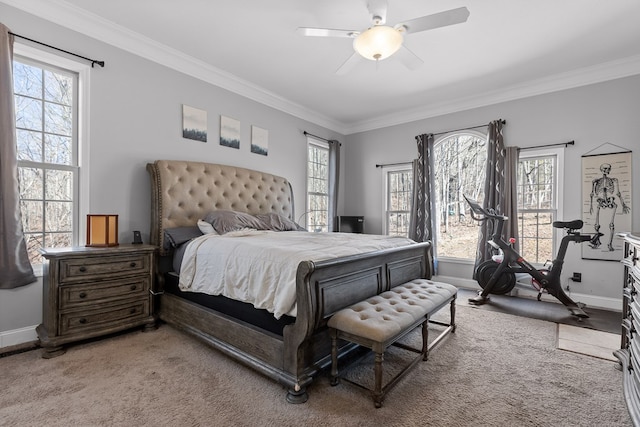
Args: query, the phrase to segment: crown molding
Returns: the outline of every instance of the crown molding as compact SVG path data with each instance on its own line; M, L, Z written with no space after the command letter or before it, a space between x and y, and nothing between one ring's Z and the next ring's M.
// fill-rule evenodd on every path
M433 104L426 108L422 107L414 109L404 110L391 115L385 115L348 125L345 131L346 135L378 129L412 122L472 109L560 91L622 78L640 74L640 55L613 61L554 75L517 85L513 85L499 90L482 93L467 97L463 97L440 103Z
M111 45L123 50L237 94L262 104L344 135L358 133L435 117L442 115L496 104L630 76L640 74L640 56L636 56L562 73L494 91L453 99L423 107L405 110L357 122L347 123L339 121L296 103L211 65L171 48L61 0L0 0L0 2Z
M291 115L343 134L346 125L322 114L286 99L276 94L177 50L169 47L98 16L83 10L62 0L0 0L0 2L113 46L211 84Z

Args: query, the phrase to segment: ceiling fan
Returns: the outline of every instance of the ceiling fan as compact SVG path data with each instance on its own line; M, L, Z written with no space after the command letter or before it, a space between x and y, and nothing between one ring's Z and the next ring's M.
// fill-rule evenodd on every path
M345 74L363 57L370 60L379 61L397 53L398 57L405 66L410 69L418 68L423 62L420 58L403 45L404 35L466 22L470 13L466 7L462 7L416 18L397 24L393 27L386 25L387 0L367 0L367 6L372 22L372 26L362 31L321 28L301 27L297 28L298 33L305 36L326 37L345 37L354 39L353 45L355 53L338 68L335 74Z

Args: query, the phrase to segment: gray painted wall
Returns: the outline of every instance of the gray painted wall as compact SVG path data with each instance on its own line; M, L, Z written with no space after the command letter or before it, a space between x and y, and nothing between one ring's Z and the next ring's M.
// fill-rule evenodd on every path
M487 123L498 118L505 119L504 138L506 145L525 147L564 142L575 140L575 145L566 148L563 169L565 183L563 205L565 219L580 219L581 189L581 156L606 142L633 150L633 189L632 224L634 228L640 227L640 148L640 75L607 82L509 102L377 130L350 135L346 138L345 163L345 215L365 214L367 232L378 233L382 231L382 171L375 164L409 161L417 156L415 136L424 133L434 133ZM582 260L579 248L570 246L562 273L582 272L583 283L571 283L572 290L593 305L620 307L623 268L618 262ZM463 279L471 278L472 269L470 265L440 261L438 275Z
M306 138L302 132L307 131L318 136L344 141L343 136L316 125L113 47L4 5L0 4L1 21L14 32L106 62L105 68L94 68L90 74L90 113L88 151L88 164L81 165L83 176L82 186L88 186L90 196L88 213L119 213L120 242L130 242L133 229L142 231L143 241L148 241L150 219L150 181L144 165L156 159L182 159L236 165L285 176L293 185L298 217L305 209L306 165ZM41 281L29 286L9 291L0 289L0 347L16 344L11 335L3 332L29 328L41 322ZM182 103L208 111L208 143L182 138ZM241 146L238 150L218 145L219 118L221 114L241 120ZM251 124L269 130L269 152L267 157L250 152Z
M416 156L414 135L482 124L499 117L507 120L504 135L507 144L523 147L574 140L577 144L565 151L564 177L567 190L564 194L565 218L579 217L580 156L606 141L633 149L634 181L638 183L638 136L640 132L640 76L490 106L344 137L321 127L247 99L4 5L0 4L1 21L15 32L107 62L106 67L92 70L90 80L90 119L88 164L82 165L85 178L81 185L89 187L89 210L93 213L118 213L120 217L120 241L127 242L133 230L142 230L144 241L148 240L150 183L145 169L146 162L162 158L206 161L247 167L286 176L292 183L299 213L303 213L306 166L306 145L302 131L342 141L341 213L347 215L365 215L367 232L378 233L382 230L382 205L381 170L374 164L410 161ZM32 327L41 322L41 281L13 290L0 290L0 348L36 338ZM616 262L582 261L577 250L569 253L564 271L582 271L583 282L575 292L603 300L609 299L612 307L619 306L622 269ZM208 111L209 143L202 143L181 138L181 107L182 103ZM220 113L241 120L241 150L235 150L217 145ZM256 125L269 130L269 154L266 158L249 152L250 125ZM471 277L471 266L440 263L440 275L463 279ZM633 226L640 227L640 185L634 185Z

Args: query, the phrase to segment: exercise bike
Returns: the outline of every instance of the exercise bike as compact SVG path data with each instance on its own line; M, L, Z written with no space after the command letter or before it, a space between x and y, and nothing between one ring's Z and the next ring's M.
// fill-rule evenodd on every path
M567 222L557 221L553 222L553 227L566 230L556 257L548 268L537 269L524 259L511 245L515 242L512 238L510 243L502 238L503 224L509 217L497 214L492 209L488 210L481 207L476 200L468 198L465 194L465 199L471 208L471 217L477 221L491 221L493 225L493 234L488 244L497 250L498 254L494 255L492 260L485 261L476 268L476 279L483 290L476 297L468 299L470 304L479 305L486 303L489 299L488 294L502 295L509 293L516 284L516 274L523 273L530 275L532 279L532 284L539 292L538 297L539 301L543 291L547 292L565 305L571 314L579 318L586 318L590 317L583 311L584 304L579 304L573 301L562 289L560 277L569 242L592 242L601 237L603 233L589 234L581 234L579 230L583 227L583 220L575 220Z

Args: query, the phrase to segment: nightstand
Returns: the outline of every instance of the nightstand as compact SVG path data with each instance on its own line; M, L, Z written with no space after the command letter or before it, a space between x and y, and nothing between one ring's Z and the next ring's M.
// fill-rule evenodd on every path
M141 245L123 245L105 248L84 247L45 249L41 251L46 260L43 281L43 323L36 328L43 351L42 357L49 358L59 356L65 352L63 345L143 325L146 330L155 327L153 313L151 289L154 275L154 261L155 245Z

